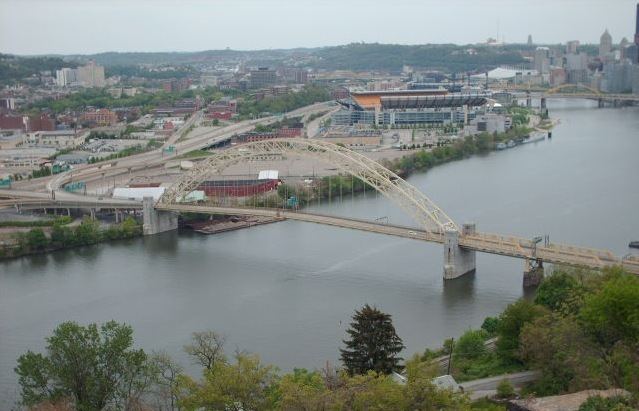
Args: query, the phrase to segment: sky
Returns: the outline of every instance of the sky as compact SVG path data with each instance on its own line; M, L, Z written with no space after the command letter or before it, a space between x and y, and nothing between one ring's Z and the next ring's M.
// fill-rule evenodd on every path
M355 42L405 44L446 43L466 44L484 42L489 36L508 43L524 43L530 33L535 43L556 44L576 39L583 43L598 43L600 35L608 28L616 44L624 36L633 41L637 0L324 0L4 0L0 0L0 52L25 55L40 54L89 54L108 51L194 51L227 48L245 50L331 46Z

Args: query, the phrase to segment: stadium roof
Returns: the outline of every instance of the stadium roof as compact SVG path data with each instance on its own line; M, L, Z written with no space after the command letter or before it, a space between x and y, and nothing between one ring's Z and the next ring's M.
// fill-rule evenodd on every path
M378 107L382 104L380 99L387 97L414 96L423 96L444 95L449 92L445 89L419 89L417 90L394 90L372 91L351 91L351 98L358 106L365 108L373 108Z
M470 106L474 107L484 105L487 101L487 97L483 95L470 94L472 95L456 95L434 96L381 96L381 107L384 109L401 109L424 108L455 107Z

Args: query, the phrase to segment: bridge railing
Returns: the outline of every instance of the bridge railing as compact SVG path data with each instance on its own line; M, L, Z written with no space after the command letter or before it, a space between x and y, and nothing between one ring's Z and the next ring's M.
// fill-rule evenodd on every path
M532 258L532 249L536 251L535 257L543 259L546 257L550 259L559 255L563 255L567 257L592 260L596 265L601 265L603 261L610 263L616 263L621 261L611 251L584 247L575 246L558 243L552 243L542 246L537 246L529 239L513 236L506 236L498 234L488 233L478 233L470 235L463 236L462 244L478 247L486 246L488 244L504 249L508 249L521 255Z

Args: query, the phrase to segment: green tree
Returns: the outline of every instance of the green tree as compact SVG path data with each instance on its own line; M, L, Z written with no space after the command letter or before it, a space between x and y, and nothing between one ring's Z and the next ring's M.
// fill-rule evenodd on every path
M35 228L30 230L27 234L27 242L29 249L36 251L42 250L48 245L49 241L41 228Z
M183 372L183 368L178 364L165 352L155 352L151 357L151 363L155 370L155 374L153 394L154 400L156 404L156 408L161 410L166 409L172 411L176 409L179 400L177 391L178 389L178 378Z
M73 241L75 245L88 245L97 243L100 239L99 223L95 221L88 217L86 217L82 220L81 224L76 227L74 231Z
M328 405L331 401L329 391L320 373L316 371L310 372L305 369L294 369L293 373L285 374L279 383L278 390L279 401L278 402L278 408L284 410L296 410L308 411L320 409L327 409Z
M497 397L502 398L511 398L515 396L515 391L513 386L509 380L507 379L503 379L498 384L496 389L497 393Z
M99 326L93 323L85 327L73 322L66 322L59 325L47 340L46 355L29 351L18 358L18 364L14 371L18 374L21 390L21 397L24 404L30 406L46 401L55 401L63 398L72 399L76 410L83 411L101 410L108 406L120 407L136 395L146 386L140 382L148 379L147 358L143 350L133 350L133 332L131 327L111 321Z
M606 398L598 396L592 396L579 407L578 411L632 411L637 409L630 406L630 399L618 396Z
M519 336L524 325L545 314L546 310L542 307L522 299L509 305L501 315L499 320L498 333L498 339L496 345L498 353L502 359L511 361L518 362Z
M601 289L590 294L585 297L584 305L579 314L579 319L589 334L593 336L600 345L607 347L612 347L620 341L625 341L629 343L639 343L639 277L623 273L613 273L610 279L604 283Z
M462 411L471 409L467 396L454 393L450 390L440 390L435 387L431 380L437 375L438 368L429 361L422 361L418 356L414 356L406 362L406 372L407 382L403 390L406 403L405 410L423 410L427 411L446 410Z
M178 379L179 405L188 410L206 409L211 410L230 410L235 411L272 409L274 402L273 393L277 379L276 369L272 366L262 364L257 355L237 353L233 364L220 361L215 362L211 369L205 369L202 382L197 382L187 376L181 375Z
M342 342L346 345L346 349L340 349L342 362L350 374L364 374L372 370L386 375L402 369L400 363L402 358L397 356L404 348L401 338L396 333L390 315L366 304L363 308L355 312L352 322L347 332L351 338Z
M226 362L223 350L226 339L224 336L213 331L205 331L201 332L196 332L192 333L191 344L185 345L184 348L185 352L192 357L195 363L201 365L204 369L211 370L217 362Z
M481 329L485 331L490 337L495 336L498 330L499 324L499 319L495 317L486 317L483 322L481 326Z
M566 272L558 271L543 280L537 291L534 302L538 304L546 307L553 311L558 311L578 293L581 289L576 279Z
M460 337L454 348L453 356L458 360L475 359L480 357L485 354L487 351L484 343L487 337L486 331L481 330L468 330Z

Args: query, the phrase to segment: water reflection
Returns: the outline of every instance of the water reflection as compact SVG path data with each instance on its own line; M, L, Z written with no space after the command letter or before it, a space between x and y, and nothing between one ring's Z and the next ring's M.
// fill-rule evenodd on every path
M475 292L476 272L472 272L452 280L443 281L442 300L445 306L445 309L455 309L462 301L465 306L474 299Z

